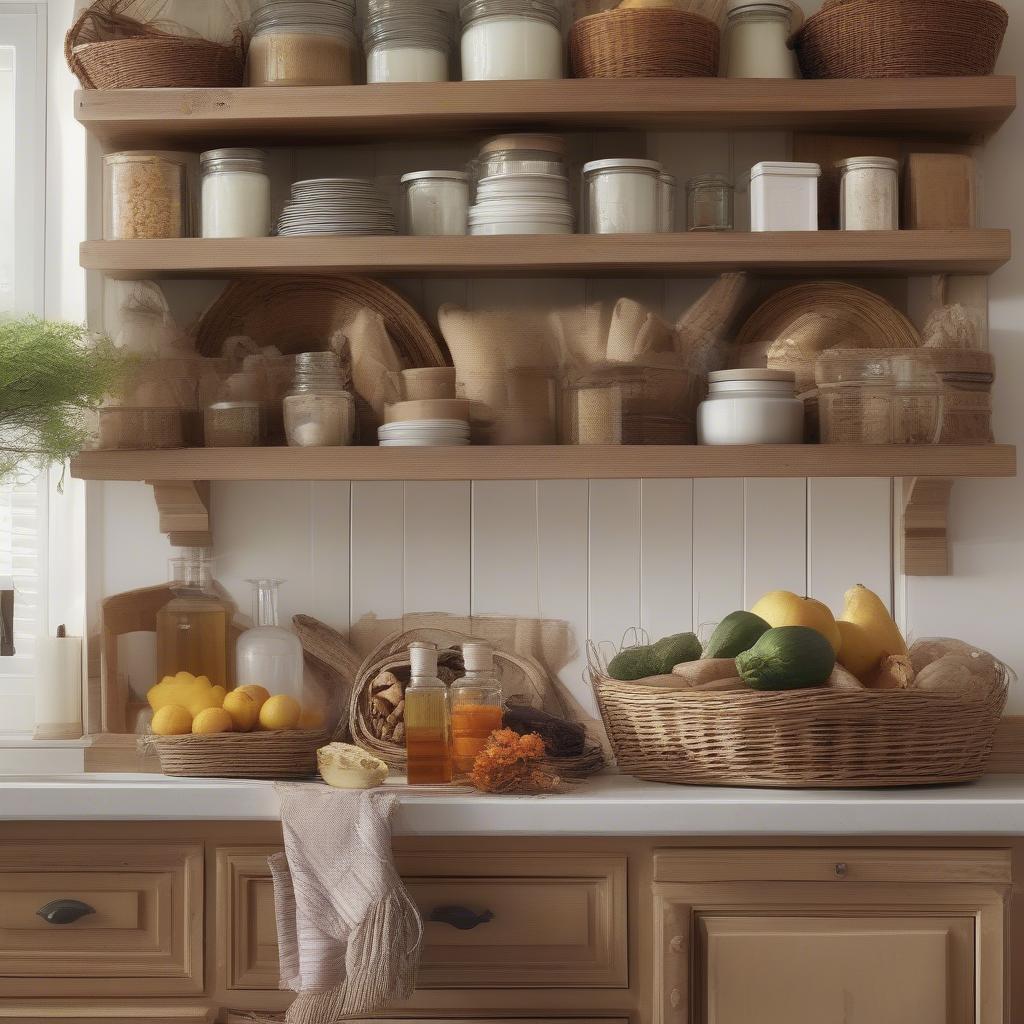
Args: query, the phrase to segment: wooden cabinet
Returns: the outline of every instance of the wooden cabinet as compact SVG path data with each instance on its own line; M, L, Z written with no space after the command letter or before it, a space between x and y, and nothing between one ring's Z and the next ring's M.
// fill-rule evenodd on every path
M203 846L148 843L46 843L0 844L0 997L52 996L177 996L203 992Z
M1001 1024L1004 1018L1004 906L1010 881L1010 858L1002 851L778 851L664 851L655 857L655 911L660 952L656 982L656 1011L659 1024L890 1024Z

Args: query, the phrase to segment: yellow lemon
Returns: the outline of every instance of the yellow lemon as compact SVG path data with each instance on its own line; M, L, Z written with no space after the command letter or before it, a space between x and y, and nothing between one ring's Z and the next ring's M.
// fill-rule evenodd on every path
M301 706L295 698L287 695L276 695L269 698L260 709L259 720L261 727L266 730L285 730L297 728L302 712Z
M265 687L255 684L248 684L237 688L235 692L244 692L249 694L254 700L258 708L261 708L266 701L270 699L270 693Z
M186 708L175 705L168 705L161 708L154 713L152 721L152 731L155 735L170 736L182 735L190 733L192 729L192 716Z
M252 729L258 722L260 706L251 694L242 690L235 690L226 694L223 703L223 709L229 714L236 731L246 732Z
M233 731L233 720L227 711L220 707L204 709L195 718L192 725L192 734L215 734Z
M312 731L324 729L326 719L324 712L320 709L308 708L303 708L298 724L299 729L314 730Z

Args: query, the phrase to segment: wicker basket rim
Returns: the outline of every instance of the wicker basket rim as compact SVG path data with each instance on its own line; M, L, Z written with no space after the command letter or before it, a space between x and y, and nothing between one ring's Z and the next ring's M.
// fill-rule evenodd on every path
M599 21L624 20L631 18L645 18L649 20L674 21L681 23L705 23L718 31L718 25L712 20L694 12L667 8L616 8L611 10L587 15L576 20L573 25L573 31L582 26L588 28L596 26Z
M241 743L268 745L279 742L304 741L315 742L319 744L329 742L330 734L325 730L311 730L293 729L291 730L268 730L248 733L234 732L203 734L188 734L173 736L162 736L150 734L140 737L140 742L150 745L165 745L169 747L179 747L192 746L196 747L228 744L235 745Z
M958 0L953 5L946 0L878 0L842 0L842 2L827 4L808 17L804 25L792 38L798 43L805 32L824 26L833 27L829 22L846 22L852 18L869 17L875 20L884 19L887 13L902 14L915 5L920 9L929 8L947 19L956 7L962 11L972 7L974 11L967 16L973 18L982 14L992 15L1006 26L1009 21L1009 14L1002 5L991 0Z

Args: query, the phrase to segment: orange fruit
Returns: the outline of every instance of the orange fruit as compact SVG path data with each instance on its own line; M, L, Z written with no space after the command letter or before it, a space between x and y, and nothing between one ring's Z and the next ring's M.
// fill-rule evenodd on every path
M230 715L235 731L248 732L258 723L260 706L252 694L243 690L236 690L228 693L224 698L223 709Z
M160 736L169 736L184 735L192 732L192 716L186 708L176 705L167 705L154 712L151 728L153 733Z
M229 732L233 730L233 723L230 714L221 707L203 709L196 717L192 724L192 733L199 735L205 735Z
M255 684L249 684L236 688L235 692L241 692L248 693L254 700L258 709L269 699L271 695L265 687Z
M301 704L294 698L287 695L276 695L269 698L262 706L259 713L259 722L262 729L269 730L289 730L297 727L302 713Z

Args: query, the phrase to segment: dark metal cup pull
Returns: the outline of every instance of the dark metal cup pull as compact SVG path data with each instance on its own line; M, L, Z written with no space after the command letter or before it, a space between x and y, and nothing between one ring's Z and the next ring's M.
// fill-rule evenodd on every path
M489 910L484 910L479 914L465 907L455 906L438 907L432 911L429 918L431 922L447 924L459 930L467 931L494 920L495 914Z
M95 909L82 901L71 899L58 899L47 904L37 911L37 915L52 925L66 925L75 923L82 918L95 913Z

